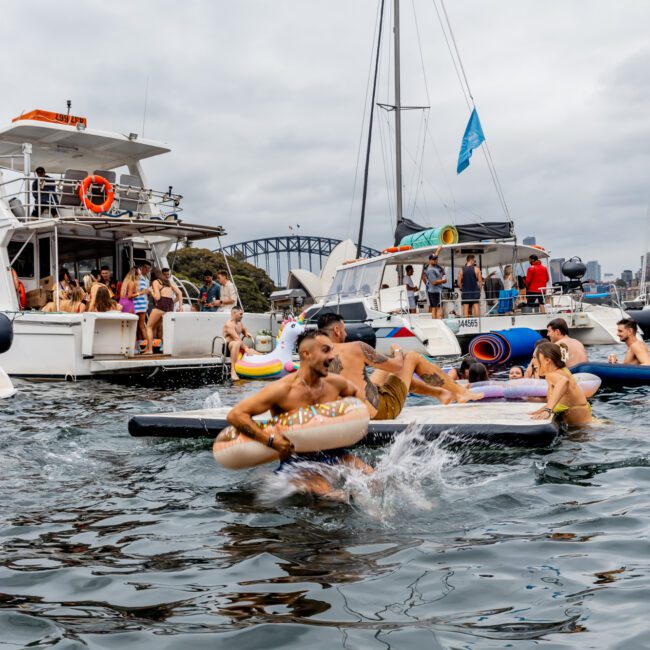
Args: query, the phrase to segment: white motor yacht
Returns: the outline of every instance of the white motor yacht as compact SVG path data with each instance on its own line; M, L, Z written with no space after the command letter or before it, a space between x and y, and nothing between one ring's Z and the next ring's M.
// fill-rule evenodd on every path
M166 313L163 320L163 354L140 355L136 345L136 316L115 311L103 313L66 313L59 311L58 290L51 293L57 282L59 269L65 267L78 281L92 270L107 264L119 281L138 260L149 259L156 267L173 269L174 252L180 244L225 235L223 227L192 224L182 219L181 195L149 187L141 161L171 151L166 145L131 135L90 129L84 118L33 110L0 130L0 311L13 321L14 337L12 348L2 357L2 366L9 375L68 378L125 374L150 374L162 371L222 371L225 363L222 329L230 314L223 312L194 312L187 310ZM248 329L271 329L271 315L246 315ZM21 283L29 306L23 308L13 280ZM44 313L40 309L48 298L57 304L53 313ZM41 166L46 171L39 179L31 173ZM84 181L88 192L79 191Z

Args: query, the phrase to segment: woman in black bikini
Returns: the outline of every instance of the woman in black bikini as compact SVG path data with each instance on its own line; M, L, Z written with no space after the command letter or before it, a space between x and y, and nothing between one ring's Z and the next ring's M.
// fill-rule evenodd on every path
M164 277L159 269L153 269L152 272L153 281L151 287L154 300L154 306L149 316L146 327L147 341L147 346L143 354L153 354L153 347L154 333L157 325L162 322L164 314L175 310L175 301L182 305L182 295L179 289L172 285L169 280Z

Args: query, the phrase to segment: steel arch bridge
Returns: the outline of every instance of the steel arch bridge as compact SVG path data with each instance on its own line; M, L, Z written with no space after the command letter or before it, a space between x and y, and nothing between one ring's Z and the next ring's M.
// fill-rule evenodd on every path
M223 252L228 255L243 258L257 266L264 268L271 276L272 264L277 274L275 278L277 284L285 284L282 280L282 272L285 266L282 262L286 260L286 270L292 269L292 255L297 258L298 264L297 268L302 268L303 256L307 256L309 270L313 272L314 268L313 258L317 258L319 270L323 261L342 240L337 239L313 236L299 235L282 236L258 239L242 242L223 247ZM361 253L363 257L371 257L379 255L379 251L366 246L362 246ZM265 263L261 266L260 258Z

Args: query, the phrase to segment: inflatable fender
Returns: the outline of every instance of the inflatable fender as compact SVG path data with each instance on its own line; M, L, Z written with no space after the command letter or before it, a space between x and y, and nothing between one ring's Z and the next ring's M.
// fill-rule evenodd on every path
M367 433L369 421L369 413L363 401L349 397L334 402L305 407L289 413L285 413L274 417L261 426L268 433L283 433L294 445L296 453L302 453L336 449L353 445L360 441ZM278 452L252 439L231 426L223 430L217 437L213 445L213 455L218 464L228 469L242 469L278 460Z
M305 331L305 324L300 320L290 319L283 322L277 337L276 346L272 352L260 355L247 354L243 355L236 361L232 361L236 374L243 378L260 379L274 378L294 370L293 354L297 337Z
M9 318L5 314L0 314L0 354L1 354L9 350L13 341L13 325Z

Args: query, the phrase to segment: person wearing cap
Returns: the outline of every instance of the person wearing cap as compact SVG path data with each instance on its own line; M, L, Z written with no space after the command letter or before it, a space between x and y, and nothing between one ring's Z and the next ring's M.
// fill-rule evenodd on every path
M437 319L442 318L442 296L443 286L447 280L444 268L438 264L438 254L440 249L439 248L429 256L429 263L423 270L421 281L426 281L426 287L432 318Z
M55 206L58 206L58 197L56 193L56 185L54 179L45 173L45 170L41 165L35 169L36 178L32 184L32 191L35 206L31 216L35 217L40 216L44 211L49 211L52 216L58 216L58 211Z

